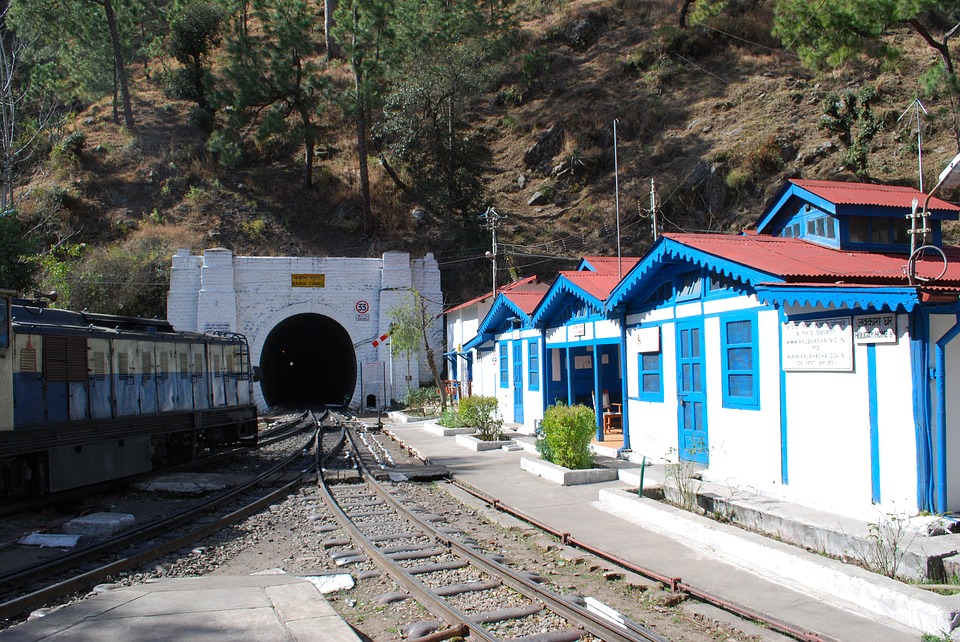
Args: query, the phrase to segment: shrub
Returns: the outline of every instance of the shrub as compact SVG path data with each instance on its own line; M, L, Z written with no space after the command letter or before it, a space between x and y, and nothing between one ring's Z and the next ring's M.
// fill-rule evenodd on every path
M484 441L499 441L503 435L503 419L499 417L499 407L495 397L487 396L470 396L459 400L459 412L465 426L476 427L476 437Z
M593 410L583 405L566 406L559 404L547 408L540 426L543 433L543 439L538 441L537 447L541 457L557 465L572 469L592 468L593 462L589 446L592 437L596 430L596 416Z
M438 390L434 387L412 388L408 389L404 398L404 403L408 410L417 415L422 416L426 416L428 409L432 409L439 405L440 399Z
M440 418L437 420L437 424L446 428L461 428L466 426L466 425L457 408L451 407L447 407L441 414Z

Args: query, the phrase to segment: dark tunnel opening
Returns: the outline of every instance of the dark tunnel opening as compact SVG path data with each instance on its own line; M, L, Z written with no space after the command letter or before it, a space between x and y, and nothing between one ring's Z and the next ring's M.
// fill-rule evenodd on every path
M273 407L318 407L322 405L342 405L348 404L355 388L357 375L356 356L349 333L337 322L326 316L311 313L297 315L286 319L273 328L265 340L260 358L260 385L266 405Z

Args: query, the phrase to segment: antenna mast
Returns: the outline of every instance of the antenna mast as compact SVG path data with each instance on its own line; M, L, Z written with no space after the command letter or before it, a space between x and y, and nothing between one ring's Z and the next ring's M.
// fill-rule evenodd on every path
M928 112L918 97L914 100L901 115L898 119L898 122L904 118L912 109L915 113L917 131L918 161L919 189L920 192L924 192L924 184L922 158L922 129L920 115L921 110L925 116Z

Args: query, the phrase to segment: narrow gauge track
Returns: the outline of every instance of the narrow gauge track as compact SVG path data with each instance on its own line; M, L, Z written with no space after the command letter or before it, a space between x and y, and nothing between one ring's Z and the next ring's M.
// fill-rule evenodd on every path
M337 461L356 464L360 483L321 484L323 500L341 527L364 550L344 549L332 554L338 565L371 560L390 575L404 591L393 596L383 596L386 601L412 596L439 621L417 623L406 631L409 640L440 640L459 635L492 642L509 639L520 639L530 642L571 642L575 640L596 639L611 642L664 641L663 637L641 625L621 617L616 623L587 609L579 597L559 595L540 586L544 578L512 569L501 556L483 553L470 535L454 526L440 527L432 525L445 520L441 515L424 515L424 509L409 505L377 481L357 443L359 422L345 421L351 453ZM457 604L472 601L471 594L486 593L484 604L495 600L500 606L485 613L469 614ZM349 547L350 539L332 537L324 544L332 547ZM535 626L514 627L514 622L534 617ZM322 480L339 476L324 474ZM519 638L513 634L522 628Z
M310 412L297 419L309 420L313 428L308 439L289 456L241 484L237 485L184 510L67 554L0 575L0 621L17 618L39 607L91 588L117 573L130 569L191 544L262 509L284 497L315 474L321 463L320 452L332 453L338 451L344 441L344 431L324 431L326 416L319 420ZM65 579L51 579L70 571L73 575ZM297 464L302 466L291 474L285 470ZM320 439L320 446L310 458L310 451ZM210 512L229 510L218 516L210 516ZM257 489L263 486L274 486L265 492ZM305 456L309 457L306 468L302 468Z

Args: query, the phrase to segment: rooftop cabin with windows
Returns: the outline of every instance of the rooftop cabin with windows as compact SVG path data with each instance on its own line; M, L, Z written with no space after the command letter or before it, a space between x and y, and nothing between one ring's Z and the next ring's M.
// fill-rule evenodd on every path
M844 250L879 252L910 253L911 212L917 211L918 215L922 212L925 195L912 188L895 186L812 180L790 179L774 199L772 205L758 222L756 232L763 235L801 239L827 247ZM925 241L919 236L917 246L927 244L942 246L941 221L946 220L957 220L959 208L940 199L931 198L927 208L929 228ZM922 223L918 218L916 229L922 228Z

